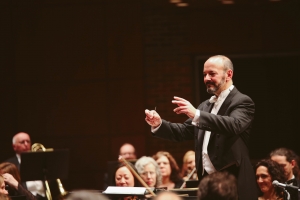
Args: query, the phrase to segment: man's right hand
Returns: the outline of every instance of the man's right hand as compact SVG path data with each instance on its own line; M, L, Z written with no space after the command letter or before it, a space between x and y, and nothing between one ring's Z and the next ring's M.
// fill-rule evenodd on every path
M162 122L162 120L158 113L154 110L149 111L147 108L145 111L146 117L145 119L148 124L154 128L158 127Z

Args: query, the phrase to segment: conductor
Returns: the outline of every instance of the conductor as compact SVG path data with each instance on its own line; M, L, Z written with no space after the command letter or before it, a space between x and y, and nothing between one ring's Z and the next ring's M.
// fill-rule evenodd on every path
M204 64L203 73L204 83L207 89L207 92L214 95L210 99L203 102L199 105L197 109L188 101L182 98L175 96L171 103L178 105L173 111L177 114L185 114L189 118L183 123L172 123L162 119L155 110L145 110L146 117L146 121L151 127L151 131L155 137L161 138L173 141L195 140L196 163L197 173L200 180L205 175L220 171L226 171L233 175L237 178L238 192L238 196L240 200L257 200L258 195L254 171L249 158L248 146L249 138L255 111L255 105L251 98L239 92L233 84L232 78L234 69L231 61L228 57L221 55L217 55L209 58Z

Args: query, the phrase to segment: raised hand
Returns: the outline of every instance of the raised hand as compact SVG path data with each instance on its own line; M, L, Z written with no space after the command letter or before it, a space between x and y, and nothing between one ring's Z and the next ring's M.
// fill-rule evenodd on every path
M17 180L10 174L9 173L5 173L1 176L3 176L5 183L6 183L11 186L15 188L16 189L18 189L18 184L19 184Z
M178 97L175 96L174 99L176 100L172 100L173 105L174 104L176 104L179 106L173 110L175 113L180 114L185 114L190 118L194 118L196 111L196 110L190 102L182 98Z
M154 110L149 111L147 108L145 111L146 117L145 119L148 124L154 128L158 127L162 122L161 118L158 113Z

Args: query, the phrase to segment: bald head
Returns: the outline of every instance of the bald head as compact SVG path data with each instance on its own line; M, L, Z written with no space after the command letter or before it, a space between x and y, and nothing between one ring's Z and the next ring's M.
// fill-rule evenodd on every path
M233 71L234 71L233 64L231 60L227 57L222 55L216 55L211 57L206 61L215 62L221 62L224 68L224 71L227 71L229 69Z
M13 137L12 141L12 145L14 150L17 154L21 154L22 152L26 152L30 151L31 147L31 141L30 137L27 133L23 132L19 132Z
M119 153L123 158L128 160L135 159L136 159L135 149L134 146L128 143L123 144L120 148L120 152Z
M154 199L155 200L182 200L182 198L175 193L173 192L168 191L164 191L159 193L158 194Z

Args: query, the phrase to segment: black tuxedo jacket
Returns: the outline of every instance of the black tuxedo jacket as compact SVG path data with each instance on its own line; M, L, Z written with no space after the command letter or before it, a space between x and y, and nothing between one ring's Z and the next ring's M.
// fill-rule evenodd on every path
M227 97L216 115L209 113L214 105L207 100L200 104L198 108L200 111L200 119L197 126L192 125L192 119L186 120L183 124L177 123L171 123L163 120L161 127L155 132L154 136L165 139L174 141L195 140L196 166L198 175L201 179L202 173L202 148L205 131L211 131L208 147L208 155L216 170L221 171L228 171L237 177L238 185L238 194L240 200L257 200L258 196L258 190L255 177L254 170L250 161L248 150L248 144L252 123L254 118L255 108L254 102L247 96L241 93L234 87Z
M16 155L6 160L5 162L7 162L15 164L20 171L20 164L18 160Z

